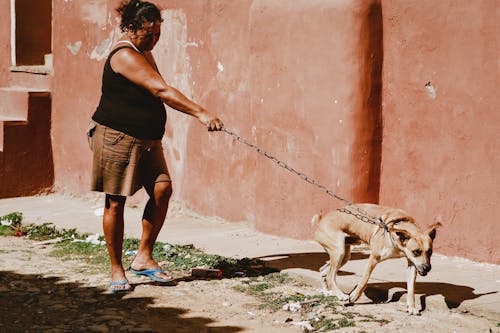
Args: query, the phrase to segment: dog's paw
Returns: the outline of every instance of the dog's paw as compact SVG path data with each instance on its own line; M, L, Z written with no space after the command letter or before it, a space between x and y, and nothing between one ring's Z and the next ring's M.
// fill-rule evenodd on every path
M348 298L346 301L348 301L348 304L354 304L357 299L360 298L354 293L352 293L348 295L347 294Z
M324 288L321 291L324 297L325 296L333 296L337 298L339 302L345 302L349 300L349 295L346 294L341 292L337 292Z
M341 303L342 302L350 302L349 297L349 295L343 293L341 294L337 294L335 295Z
M420 315L420 311L417 308L413 307L408 307L408 311L409 315Z

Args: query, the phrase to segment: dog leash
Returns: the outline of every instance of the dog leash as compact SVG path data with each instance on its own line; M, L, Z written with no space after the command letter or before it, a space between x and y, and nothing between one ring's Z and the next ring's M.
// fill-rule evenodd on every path
M269 159L279 166L298 176L311 185L315 186L334 198L345 203L355 209L355 213L348 208L339 208L338 211L352 215L363 222L378 225L386 232L389 232L388 227L381 217L377 218L371 216L364 210L358 207L352 202L342 197L329 189L325 185L320 184L310 177L303 173L298 171L294 168L254 144L249 142L234 132L223 127L222 131L233 137L239 142L247 146L253 150Z

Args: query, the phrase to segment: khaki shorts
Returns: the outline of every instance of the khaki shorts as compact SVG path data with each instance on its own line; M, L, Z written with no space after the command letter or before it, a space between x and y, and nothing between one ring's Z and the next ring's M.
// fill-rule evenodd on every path
M89 127L88 133L90 146L93 151L93 158L91 188L92 191L97 191L115 195L130 196L132 195L144 186L151 186L156 182L171 181L163 153L161 140L141 140L105 126L93 122Z

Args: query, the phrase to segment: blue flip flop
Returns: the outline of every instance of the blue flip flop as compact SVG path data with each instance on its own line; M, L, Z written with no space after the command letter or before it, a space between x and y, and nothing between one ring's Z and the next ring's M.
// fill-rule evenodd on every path
M131 268L128 270L133 273L139 276L145 276L149 278L154 281L164 283L172 282L173 278L166 279L158 277L154 274L161 273L166 274L165 270L159 269L155 269L135 270Z
M127 292L129 292L133 290L132 286L124 287L130 282L126 279L125 279L121 281L110 281L109 286L109 290L114 293ZM116 287L121 287L119 288L114 288Z

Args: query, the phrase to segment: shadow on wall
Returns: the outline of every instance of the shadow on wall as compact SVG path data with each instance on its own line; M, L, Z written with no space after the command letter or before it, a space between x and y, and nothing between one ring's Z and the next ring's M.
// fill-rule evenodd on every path
M117 331L130 332L135 331L184 333L199 332L231 333L243 331L241 327L227 326L207 326L214 323L213 319L201 317L187 317L188 310L169 307L159 307L155 306L152 298L141 297L123 298L124 294L103 294L103 290L70 282L62 282L56 277L45 277L37 275L24 275L6 271L0 273L0 331L11 332L19 332L34 331L38 332L51 331Z
M380 180L381 173L383 122L382 113L382 80L383 58L383 27L382 8L380 0L375 0L371 4L360 29L360 44L367 44L365 58L361 63L365 65L360 68L362 77L367 78L361 86L362 92L362 96L366 96L363 109L367 112L365 116L372 128L362 130L360 139L369 141L362 145L367 147L367 157L369 160L369 170L367 188L366 190L368 198L373 198L374 202L379 202Z
M0 151L0 198L26 196L50 191L54 182L54 170L51 138L50 134L51 126L51 97L49 93L28 93L28 121L4 122L4 136L3 151Z

